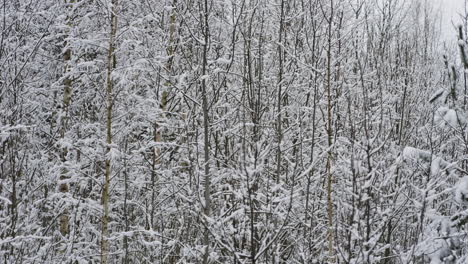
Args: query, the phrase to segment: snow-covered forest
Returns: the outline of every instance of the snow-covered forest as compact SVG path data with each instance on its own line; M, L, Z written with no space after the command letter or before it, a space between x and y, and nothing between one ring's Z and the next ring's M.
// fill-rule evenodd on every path
M1 0L0 13L0 263L237 263L286 263L407 264L468 263L468 18L466 10L460 10L461 24L450 26L449 39L442 39L440 13L431 0L36 0Z

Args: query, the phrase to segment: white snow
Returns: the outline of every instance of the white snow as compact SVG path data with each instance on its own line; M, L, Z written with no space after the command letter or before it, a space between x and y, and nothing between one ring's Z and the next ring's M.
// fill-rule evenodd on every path
M448 124L454 127L456 126L458 122L457 121L457 114L454 109L449 109L446 114L445 113L444 119Z
M217 64L222 65L229 65L231 62L231 60L224 58L220 57L222 58L218 58L216 61Z
M445 89L441 88L435 92L431 97L429 100L429 102L432 102L438 98L442 95L444 94Z
M459 180L455 187L455 200L459 203L464 205L468 205L468 176L465 176Z
M428 161L429 161L431 157L431 153L428 151L422 150L412 147L411 147L408 146L403 149L403 157L405 160L410 159L418 160L421 159Z
M431 163L431 175L438 175L440 171L440 164L442 160L441 158L437 157L436 158L435 157Z
M435 115L434 120L439 126L443 128L447 126L453 128L459 127L459 122L463 124L464 123L464 119L459 116L456 111L447 107L441 107L436 111Z

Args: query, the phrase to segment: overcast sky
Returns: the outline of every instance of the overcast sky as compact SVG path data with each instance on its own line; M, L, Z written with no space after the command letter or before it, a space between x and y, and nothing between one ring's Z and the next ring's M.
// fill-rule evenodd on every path
M436 7L441 8L442 12L442 37L445 39L450 40L454 37L455 31L453 27L452 20L455 24L459 23L460 19L458 13L463 13L464 5L464 0L434 0Z

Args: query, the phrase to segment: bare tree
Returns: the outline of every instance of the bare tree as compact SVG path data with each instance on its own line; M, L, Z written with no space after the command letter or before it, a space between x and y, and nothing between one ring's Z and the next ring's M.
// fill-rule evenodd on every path
M114 51L115 51L115 41L117 30L117 0L113 0L111 3L110 16L110 23L109 44L107 58L106 89L106 145L105 170L102 193L102 204L103 208L102 223L101 246L101 263L103 264L107 263L109 251L108 239L109 233L108 229L109 215L109 193L111 173L112 129L112 114L113 104L115 99L113 93L113 88L112 73L116 63Z

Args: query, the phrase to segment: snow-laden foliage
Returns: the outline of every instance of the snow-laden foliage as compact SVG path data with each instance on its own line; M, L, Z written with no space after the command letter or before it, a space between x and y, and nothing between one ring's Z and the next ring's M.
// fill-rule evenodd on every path
M213 0L79 1L19 1L2 1L0 17L0 263L347 263L351 264L444 263L467 263L468 186L467 139L466 39L464 26L454 29L453 50L439 43L437 12L429 1L386 0L288 1L248 0L218 1Z

